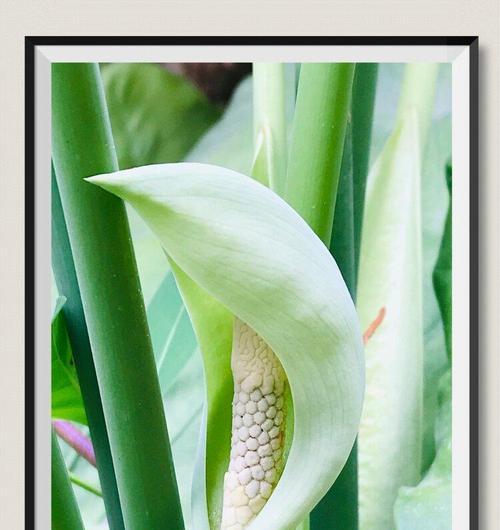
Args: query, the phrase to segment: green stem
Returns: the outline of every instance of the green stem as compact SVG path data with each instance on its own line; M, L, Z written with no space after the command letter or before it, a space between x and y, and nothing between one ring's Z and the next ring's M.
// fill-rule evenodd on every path
M351 93L354 71L354 64L302 64L294 120L285 197L287 201L308 223L327 246L330 242L337 190L341 166L345 134L351 98Z
M60 294L66 296L66 302L62 308L66 322L81 391L96 459L110 530L123 530L124 526L116 480L115 472L110 449L108 436L91 348L79 289L72 254L59 192L53 167L52 168L52 265L56 284Z
M161 530L167 523L172 530L184 528L156 368L124 204L116 197L84 181L84 177L118 170L117 162L98 65L82 63L55 63L52 68L53 161L64 212L94 358L125 525L126 530Z
M262 142L267 142L270 147L268 167L272 169L265 184L282 196L285 190L287 146L285 103L284 65L279 63L253 63L253 98L254 120L254 150L258 156L259 147Z
M377 64L357 64L354 77L351 113L351 121L348 125L344 148L330 250L337 263L352 297L356 299L356 284L359 255L364 198L367 177L377 73ZM330 490L311 513L311 530L358 530L358 487L357 444L356 442L341 473Z
M355 299L355 256L354 221L353 157L352 136L352 125L349 121L346 133L346 138L339 181L333 226L332 235L329 247L331 252L337 263L353 300Z
M361 240L361 234L365 196L366 181L368 176L374 107L378 72L378 63L361 63L356 65L356 70L353 83L352 106L352 141L353 185L353 205L355 268L355 278L359 267L359 259Z
M344 156L344 148L351 97L354 69L354 64L304 64L301 68L298 88L285 198L309 224L326 245L330 244L339 179L342 193L340 208L343 226L341 232L346 244L344 257L349 258L353 243L352 222L352 158L349 150L349 156ZM303 522L301 528L322 528L323 523L329 527L334 519L330 517L331 497L336 497L336 491L333 487L327 496ZM346 281L346 276L352 269L345 266L342 272ZM341 179L341 174L345 174L345 178Z
M84 481L73 473L70 473L69 476L70 481L74 484L77 485L83 489L99 497L102 497L102 492L97 488L91 485Z
M52 431L51 484L51 512L52 530L84 530L84 528L80 513L64 462L62 454L54 431Z

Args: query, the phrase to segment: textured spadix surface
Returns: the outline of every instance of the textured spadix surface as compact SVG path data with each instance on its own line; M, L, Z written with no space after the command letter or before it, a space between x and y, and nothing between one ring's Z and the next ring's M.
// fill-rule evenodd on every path
M268 500L281 475L283 467L286 424L285 388L287 381L282 365L272 350L254 330L236 318L234 327L231 363L234 382L233 415L230 462L229 468L224 478L224 491L221 530L242 530L256 517Z
M251 530L287 530L295 527L327 491L341 470L355 439L361 413L364 384L364 364L361 334L354 306L336 264L328 250L296 212L274 193L248 177L220 167L198 164L168 164L144 167L95 177L88 180L127 200L141 215L160 239L166 251L185 272L258 334L277 355L287 375L294 403L294 435L283 473L269 500L247 528ZM230 449L230 433L221 433L220 440Z

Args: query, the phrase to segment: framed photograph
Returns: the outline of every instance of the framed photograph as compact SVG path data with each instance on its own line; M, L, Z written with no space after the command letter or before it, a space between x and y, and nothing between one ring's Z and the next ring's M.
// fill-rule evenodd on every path
M61 530L468 530L478 528L478 329L477 314L478 256L478 41L476 37L185 37L26 37L26 143L26 528Z

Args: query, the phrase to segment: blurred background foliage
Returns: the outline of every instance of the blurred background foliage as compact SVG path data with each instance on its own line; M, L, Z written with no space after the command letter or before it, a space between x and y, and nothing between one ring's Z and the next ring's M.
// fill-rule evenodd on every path
M120 169L149 164L188 161L216 164L249 174L252 160L253 142L251 65L235 63L105 64L101 66ZM449 502L451 487L451 387L450 362L447 357L443 321L436 296L449 296L449 286L431 280L439 253L450 256L450 237L441 243L449 202L445 173L446 162L451 158L451 66L441 65L438 79L435 108L424 158L422 185L424 340L425 363L424 400L423 481L416 487L402 489L395 507L395 517L398 530L430 529L443 530L449 527ZM188 316L163 252L155 237L136 213L128 208L128 213L159 374L181 498L187 529L189 525L191 479L197 447L204 397L202 361ZM404 64L381 64L379 69L370 158L372 163L380 153L394 126ZM78 500L88 530L107 529L102 499L83 489L75 487ZM70 471L90 484L98 486L97 470L62 442L61 447ZM59 357L53 369L60 371L64 368L60 359L66 360L70 370L71 351L61 351L68 346L56 315L53 326L58 329ZM293 114L296 65L288 65L289 88L287 114L290 125ZM66 390L78 412L77 392ZM445 256L439 262L446 270L447 262ZM65 388L58 388L59 395L64 396Z

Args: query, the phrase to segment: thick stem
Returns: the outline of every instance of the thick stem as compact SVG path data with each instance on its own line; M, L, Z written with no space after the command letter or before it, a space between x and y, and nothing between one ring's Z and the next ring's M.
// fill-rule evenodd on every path
M354 71L354 64L308 64L302 64L298 90L289 161L285 199L307 222L326 245L330 244L336 197L343 152L345 135L351 99L351 93Z
M54 168L52 167L52 266L55 280L59 293L67 298L62 310L65 318L86 414L89 428L95 450L90 442L89 451L81 454L96 466L96 459L110 530L123 530L124 526L114 467L112 459L102 405L87 327L71 249ZM73 433L72 438L74 442L81 441L83 435L77 436L77 429L67 422L54 422L57 433L63 437L71 429ZM80 442L74 449L83 448Z
M355 301L364 200L369 158L369 153L378 64L357 64L354 75L350 123L347 128L335 214L330 249L340 269L351 295ZM330 490L311 514L311 530L358 530L358 483L357 444L356 442L341 473Z
M117 170L117 163L98 65L79 63L53 64L52 75L53 159L93 353L125 524L126 530L163 530L167 521L170 529L183 529L183 522L162 402L153 353L124 204L116 197L84 181L84 177Z
M354 241L355 265L355 276L357 281L357 272L359 268L359 259L361 239L361 234L365 197L366 182L369 168L370 152L372 133L373 116L378 75L378 63L361 63L356 65L356 69L353 83L352 104L352 139L353 205Z

